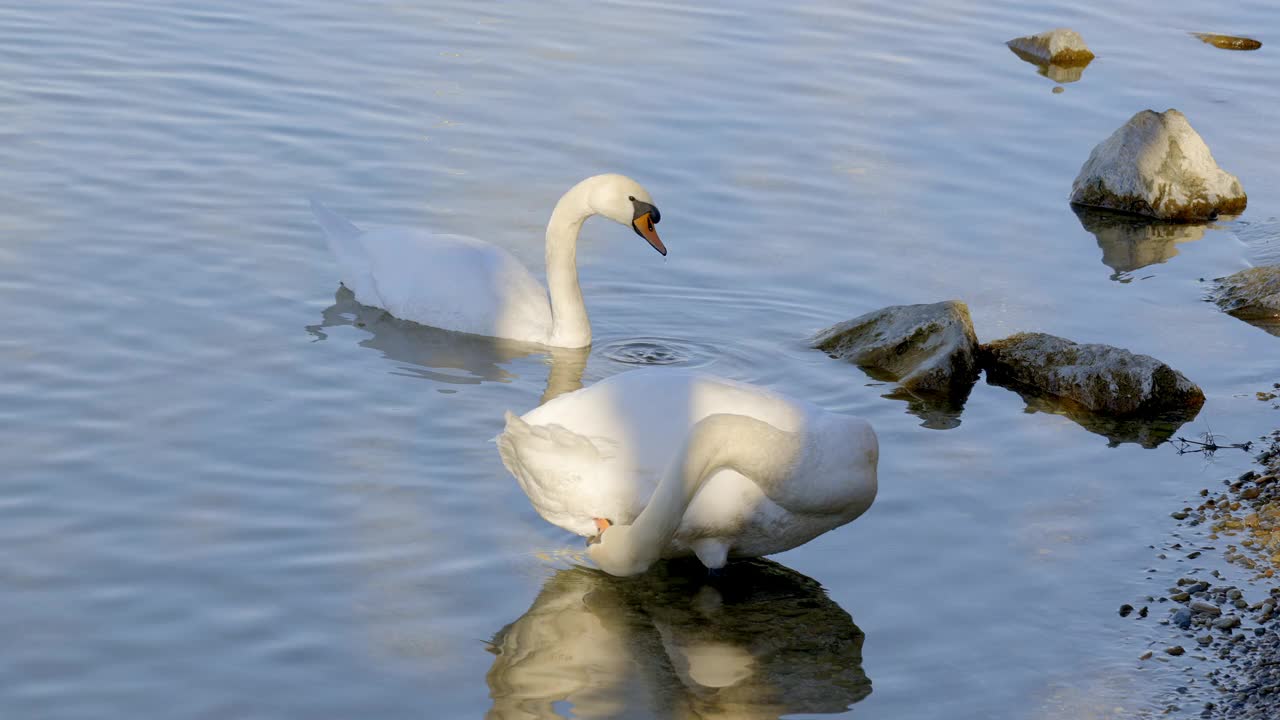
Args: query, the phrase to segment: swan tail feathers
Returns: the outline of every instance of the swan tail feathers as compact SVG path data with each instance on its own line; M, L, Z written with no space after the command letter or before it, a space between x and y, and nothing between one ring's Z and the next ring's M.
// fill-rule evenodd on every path
M336 243L359 236L362 232L358 227L321 203L315 197L310 197L309 201L313 214L321 228L329 239Z

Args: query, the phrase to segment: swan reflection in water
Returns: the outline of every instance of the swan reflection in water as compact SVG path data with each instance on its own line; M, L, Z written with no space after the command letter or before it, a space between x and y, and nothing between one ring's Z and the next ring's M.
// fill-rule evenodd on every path
M493 703L488 719L507 720L530 718L648 716L686 718L773 718L792 713L841 713L871 693L871 684L862 668L863 633L816 581L769 560L735 562L722 578L711 578L697 561L661 563L641 577L619 579L582 566L559 571L546 582L529 611L495 635L488 649L497 656L486 677Z
M422 378L449 385L474 385L486 382L507 382L516 377L502 366L512 361L538 355L547 357L550 367L547 386L540 405L561 394L580 388L590 348L571 349L550 347L504 339L443 330L399 319L382 309L358 303L349 289L341 285L335 295L335 303L322 312L322 323L305 328L318 340L327 339L326 328L349 326L360 328L372 335L358 344L379 351L387 358L402 364L395 374Z

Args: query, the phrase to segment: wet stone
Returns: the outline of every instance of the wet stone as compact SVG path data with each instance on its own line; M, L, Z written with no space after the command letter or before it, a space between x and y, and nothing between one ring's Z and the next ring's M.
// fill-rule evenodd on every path
M1201 601L1196 601L1191 603L1190 608L1193 612L1215 616L1221 615L1221 611L1217 606Z
M1182 629L1186 629L1191 625L1192 614L1189 609L1181 608L1174 613L1171 619L1171 623Z
M1212 626L1216 629L1228 630L1235 627L1239 626L1241 621L1239 617L1234 615L1228 615L1213 621Z

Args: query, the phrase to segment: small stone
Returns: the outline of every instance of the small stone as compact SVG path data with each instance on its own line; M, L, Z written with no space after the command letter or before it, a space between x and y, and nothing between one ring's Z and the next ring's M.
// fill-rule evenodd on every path
M1252 487L1243 490L1240 494L1243 499L1250 500L1255 499L1261 494L1261 488L1256 487Z
M1236 51L1249 51L1256 50L1262 47L1262 42L1250 38L1209 33L1189 33L1204 42L1220 49Z
M1185 520L1188 516L1188 512L1182 511L1179 511L1171 513L1171 517L1176 520Z
M1188 610L1184 608L1179 608L1173 615L1171 620L1173 624L1182 629L1186 629L1191 625L1192 613Z
M1185 651L1183 647L1179 645L1175 645L1167 648L1165 650L1166 653L1173 656L1179 656L1184 655Z
M1146 618L1148 615L1148 606L1144 606L1139 610L1138 614L1140 618Z
M1242 598L1237 598L1232 601L1235 608L1243 610L1248 608L1248 602Z
M1193 612L1210 615L1215 617L1220 615L1221 611L1217 606L1201 601L1196 601L1191 603L1190 608Z
M1153 655L1153 651L1146 651L1141 655L1139 659L1144 661L1150 659Z
M1188 592L1179 592L1170 595L1170 599L1176 602L1187 602L1191 597Z
M1190 553L1186 556L1188 559L1195 559L1201 556L1201 551L1195 551Z
M1226 615L1228 616L1221 617L1213 621L1212 626L1217 629L1226 630L1239 626L1241 621L1239 617L1234 615Z
M1005 43L1016 53L1039 63L1063 66L1084 66L1094 59L1094 55L1088 48L1079 33L1067 28L1058 28L1034 35L1016 38Z
M1134 609L1132 605L1128 604L1122 604L1119 609L1119 615L1122 617L1126 617L1133 612Z
M1051 92L1054 94L1060 94L1064 92L1065 88L1060 85L1053 87Z
M1232 600L1237 599L1242 597L1243 593L1239 589L1233 588L1227 592L1227 597Z
M1200 636L1196 638L1197 643L1201 645L1206 646L1212 643L1213 639L1211 635L1205 634L1207 635Z

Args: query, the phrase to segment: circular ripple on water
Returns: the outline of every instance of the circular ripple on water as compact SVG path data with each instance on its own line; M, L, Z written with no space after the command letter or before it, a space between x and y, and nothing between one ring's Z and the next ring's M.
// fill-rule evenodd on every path
M677 365L687 367L702 367L710 364L716 360L719 353L708 344L663 338L646 337L615 341L604 346L602 350L603 355L613 361L633 365Z

